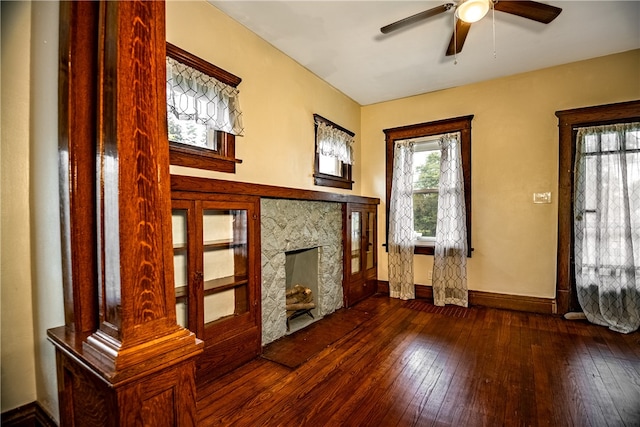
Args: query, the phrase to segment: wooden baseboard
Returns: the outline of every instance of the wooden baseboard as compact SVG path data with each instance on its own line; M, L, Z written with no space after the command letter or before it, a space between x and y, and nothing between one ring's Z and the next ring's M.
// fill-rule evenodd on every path
M40 404L36 401L0 414L1 423L0 424L3 427L58 427L54 420Z
M494 293L481 291L469 290L469 306L480 306L518 311L545 314L557 314L556 303L554 299ZM433 300L432 286L415 284L416 298ZM388 281L378 281L377 289L379 293L389 294L389 286Z

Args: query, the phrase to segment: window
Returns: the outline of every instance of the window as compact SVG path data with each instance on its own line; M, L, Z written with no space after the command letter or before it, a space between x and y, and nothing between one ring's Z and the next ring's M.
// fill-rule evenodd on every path
M438 136L416 141L414 147L413 163L414 167L413 174L413 197L414 219L414 230L416 237L416 245L423 246L433 246L435 242L437 219L438 197L438 192L440 173L440 148L437 140L441 136Z
M167 42L167 125L170 148L170 158L171 164L226 172L235 173L235 165L242 161L235 158L235 136L243 136L242 115L239 106L237 87L241 79Z
M352 189L353 139L354 133L314 113L315 133L315 152L314 181L315 185L348 189Z
M437 217L438 183L440 168L440 152L437 140L445 133L460 132L465 199L468 257L471 251L471 123L473 115L383 130L386 136L386 176L387 236L388 232L389 208L390 204L394 145L396 141L411 139L415 139L414 152L414 190L413 194L414 210L414 229L416 233L416 237L414 253L433 255Z

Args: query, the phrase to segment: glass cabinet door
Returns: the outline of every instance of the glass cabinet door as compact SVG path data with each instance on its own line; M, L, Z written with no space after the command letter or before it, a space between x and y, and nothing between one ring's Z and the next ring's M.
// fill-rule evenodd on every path
M366 218L365 226L366 228L366 264L365 269L367 270L375 267L375 245L374 236L376 224L376 216L374 212L365 212Z
M248 296L247 219L247 210L241 209L210 209L206 207L202 210L203 262L203 310L205 327L211 323L227 317L243 314L249 310Z
M351 274L358 274L361 270L361 237L362 233L361 226L361 213L354 210L351 214Z
M183 327L188 328L188 266L188 224L187 226L188 213L188 209L182 209L174 208L172 211L172 227L173 249L174 277L174 281L176 301L176 318L178 324Z

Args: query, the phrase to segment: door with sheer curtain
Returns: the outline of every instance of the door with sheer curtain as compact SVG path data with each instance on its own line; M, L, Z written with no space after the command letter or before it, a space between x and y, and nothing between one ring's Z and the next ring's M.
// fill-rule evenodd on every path
M640 325L640 122L578 128L576 136L576 150L574 170L574 236L575 282L578 301L587 318L593 323L606 326L615 331L627 333L637 330Z

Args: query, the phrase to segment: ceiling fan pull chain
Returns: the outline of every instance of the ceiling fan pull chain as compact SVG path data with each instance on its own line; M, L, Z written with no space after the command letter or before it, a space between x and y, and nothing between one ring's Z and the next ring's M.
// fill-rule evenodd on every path
M496 29L495 20L495 5L494 1L491 1L492 17L493 37L493 52L494 60L497 56L496 51L496 34L495 27Z

